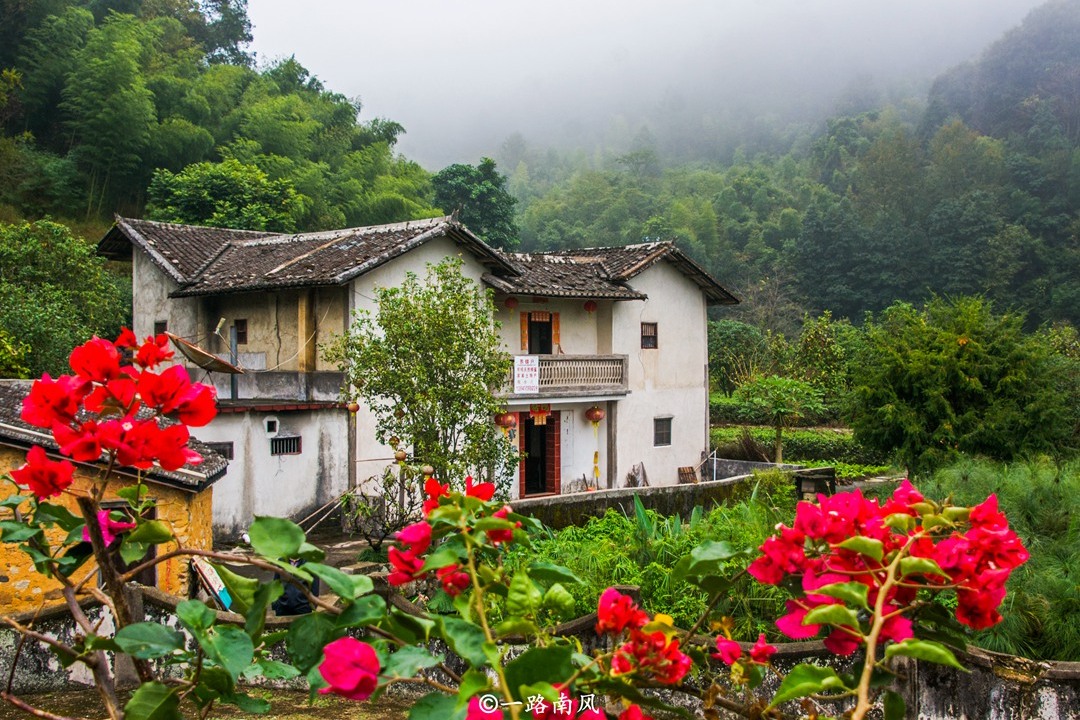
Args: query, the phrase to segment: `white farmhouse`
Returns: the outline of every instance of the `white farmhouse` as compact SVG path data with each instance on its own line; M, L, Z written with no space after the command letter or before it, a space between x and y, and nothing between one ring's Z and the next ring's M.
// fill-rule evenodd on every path
M707 306L738 301L670 242L539 254L505 254L486 245L451 216L389 225L292 235L189 226L120 218L99 245L100 254L133 263L133 329L139 337L167 330L222 358L230 357L229 337L235 338L240 376L208 371L189 362L192 377L218 386L220 416L199 435L230 460L229 473L215 488L214 523L219 535L238 535L256 515L302 516L383 470L392 460L392 450L374 441L374 418L364 407L352 415L339 396L343 375L323 360L317 348L347 328L355 309L374 310L374 288L397 286L409 271L423 277L427 266L450 256L462 257L464 274L492 289L505 348L517 357L517 387L510 379L503 395L517 426L507 437L522 453L512 497L558 494L593 487L623 487L635 466L642 467L651 485L677 483L681 469L697 467L708 446Z

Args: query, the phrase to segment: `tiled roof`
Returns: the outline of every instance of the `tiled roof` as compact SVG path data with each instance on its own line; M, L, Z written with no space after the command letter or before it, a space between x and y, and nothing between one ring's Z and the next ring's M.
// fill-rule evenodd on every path
M5 380L0 382L0 441L28 447L38 444L54 455L59 447L51 433L24 422L20 417L23 399L29 392L31 381ZM143 473L147 481L178 488L191 492L197 492L207 487L225 474L228 464L226 459L195 438L191 438L189 446L203 457L203 461L196 465L186 465L174 471L168 471L156 466ZM121 471L135 473L133 469L121 468Z
M506 255L520 269L520 276L506 278L486 274L484 280L495 289L504 293L554 297L606 298L617 299L645 299L645 295L633 289L628 283L632 278L661 260L673 263L679 270L702 288L711 304L734 304L739 301L720 285L702 268L669 242L656 242L618 247L592 248L533 254L515 253Z
M456 220L451 216L386 225L291 235L260 233L188 226L118 218L116 226L99 244L101 253L117 257L123 250L119 241L124 238L146 251L153 261L181 285L172 296L205 295L270 289L340 285L434 238L447 237L468 248L491 270L513 274L514 269L504 258L477 238Z

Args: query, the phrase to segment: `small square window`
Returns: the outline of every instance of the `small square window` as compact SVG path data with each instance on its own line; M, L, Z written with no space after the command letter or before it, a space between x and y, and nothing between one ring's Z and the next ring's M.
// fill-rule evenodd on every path
M205 442L204 444L210 449L228 460L234 459L234 442Z
M280 436L271 439L271 455L293 455L300 454L302 450L301 436Z
M164 333L168 331L168 322L164 320L159 321L155 321L153 328L153 333L155 337Z
M658 348L658 324L654 322L641 322L641 348L646 349L654 349Z
M236 331L236 339L238 345L248 344L248 325L246 319L235 319L234 324Z
M670 446L672 443L672 417L666 417L664 418L654 418L654 446Z

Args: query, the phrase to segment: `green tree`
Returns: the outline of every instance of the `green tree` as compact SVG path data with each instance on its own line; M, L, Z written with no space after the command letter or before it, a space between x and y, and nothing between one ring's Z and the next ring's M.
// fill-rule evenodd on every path
M774 450L774 462L783 463L783 428L810 414L822 412L825 408L820 390L807 382L774 375L756 378L740 386L734 396L740 401L748 415L764 412L770 417L775 431Z
M377 418L377 438L386 444L393 435L412 448L416 461L432 465L443 481L471 474L498 479L507 477L513 451L491 421L501 406L492 393L505 384L510 367L510 356L502 349L489 293L462 274L462 260L452 257L429 267L423 281L410 272L400 287L377 289L378 312L373 319L367 312L357 313L350 330L325 352L328 359L339 364L346 374L346 393L361 397Z
M123 281L106 270L104 259L97 256L93 245L75 236L63 225L43 220L34 223L0 224L0 337L5 335L14 343L19 363L26 366L31 377L47 372L54 375L67 371L67 358L71 349L95 335L115 336L128 316L130 296L122 290ZM25 356L17 349L24 345L32 349Z
M458 218L475 233L487 242L499 248L512 249L518 246L518 229L514 216L515 199L506 189L507 178L497 171L495 161L485 156L477 166L465 164L453 164L443 169L432 178L435 194L435 204L447 212L459 212Z
M1054 368L1061 368L1051 343L1042 337L1024 334L1022 315L994 315L990 303L978 297L934 298L921 309L897 302L865 326L865 341L853 366L852 425L857 440L870 448L897 455L911 473L927 471L962 452L1006 460L1027 452L1052 452L1076 444L1075 412L1068 406L1076 397L1062 390Z
M219 163L196 163L177 173L162 169L156 172L148 191L150 202L145 213L149 219L162 221L244 229L294 232L301 206L295 190L287 180L271 180L258 168L229 159Z

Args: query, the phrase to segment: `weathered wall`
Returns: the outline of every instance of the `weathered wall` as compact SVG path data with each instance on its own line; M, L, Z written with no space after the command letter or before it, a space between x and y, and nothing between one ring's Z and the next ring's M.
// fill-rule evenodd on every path
M60 584L38 573L29 558L14 545L3 543L0 547L0 612L6 613L30 610L62 603ZM210 549L212 545L211 514L213 487L196 495L152 483L146 485L149 497L157 501L157 517L171 526L176 536L184 546L199 549ZM157 586L167 592L184 595L189 592L190 571L187 563L179 560L168 560L157 567ZM76 465L76 480L67 492L48 501L63 506L78 515L75 494L86 494L93 476L85 466ZM0 445L0 475L23 465L26 460L24 451ZM107 488L103 501L110 502L119 500L115 492L128 481L112 481ZM96 564L91 560L73 576L77 581L96 570ZM66 533L54 529L48 533L49 542L60 543ZM0 497L9 497L12 486L4 483L0 488ZM172 548L170 544L158 547L162 554ZM9 511L0 509L0 517L10 517Z
M177 283L165 275L143 251L135 250L133 254L132 274L133 292L133 331L139 339L152 335L155 322L166 321L170 332L189 339L195 339L200 334L197 298L169 298L168 294L178 288Z
M207 442L233 442L233 457L227 474L215 486L213 514L214 533L220 537L235 537L243 533L258 514L300 518L344 492L348 487L348 412L340 407L311 410L221 412L210 425L199 429L200 440ZM300 454L271 455L271 434L265 430L267 419L277 419L279 436L298 435L302 438Z

